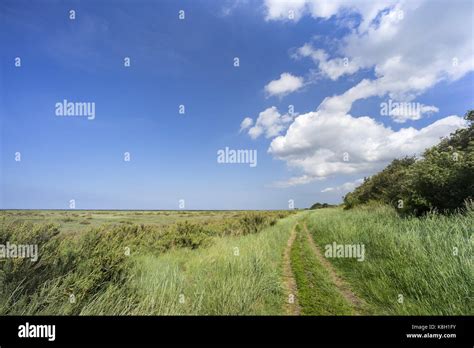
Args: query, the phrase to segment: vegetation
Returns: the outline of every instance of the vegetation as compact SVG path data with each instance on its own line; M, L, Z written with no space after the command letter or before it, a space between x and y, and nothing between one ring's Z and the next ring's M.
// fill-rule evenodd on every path
M146 268L136 266L142 263L146 266L155 262L160 263L160 257L167 253L179 255L178 250L193 250L222 244L221 240L233 241L235 237L255 234L268 227L276 224L277 219L288 215L288 212L243 212L229 219L209 221L196 224L189 221L180 222L162 227L140 224L105 225L75 234L61 232L60 225L52 223L40 224L19 221L15 219L4 223L0 232L0 244L37 244L39 251L39 258L37 262L19 258L2 259L0 263L0 314L82 314L88 307L88 312L92 311L91 303L95 303L105 297L109 299L108 309L118 309L123 301L135 306L142 302L132 296L136 291L135 286L137 279L141 279ZM94 307L95 313L116 314L99 307ZM248 271L254 272L258 271L255 264L251 264L254 268ZM212 273L197 273L207 277ZM164 286L170 281L162 278ZM127 294L127 289L134 289ZM177 263L178 269L183 265ZM110 297L112 293L118 297ZM195 261L202 262L198 257ZM71 304L70 298L75 299ZM145 287L143 293L148 291ZM121 313L126 312L126 308Z
M449 216L431 213L423 217L400 217L392 207L379 204L370 204L347 211L337 208L320 210L308 216L308 226L317 244L324 250L325 245L335 242L339 244L363 244L365 248L365 261L359 262L353 258L328 258L341 276L350 284L352 289L367 305L366 314L413 315L459 315L474 314L472 298L474 281L471 260L473 249L472 237L474 222L474 205L467 206L462 214L454 214Z
M319 209L332 207L334 205L331 205L327 203L322 203L316 202L318 203L314 203L310 208L311 209Z
M426 150L421 159L410 157L394 160L389 166L379 173L367 179L352 192L347 194L344 199L345 207L349 208L372 201L382 202L394 206L402 213L420 215L432 210L443 212L454 212L462 207L465 201L474 200L474 109L466 113L465 118L469 125L465 128L458 130L447 138L441 140L439 144Z
M360 314L427 314L440 315L473 314L472 300L473 277L469 258L472 253L472 227L474 223L474 209L469 205L463 213L448 215L432 213L420 218L399 216L393 208L377 203L344 211L341 207L295 213L277 212L255 213L235 212L222 219L187 219L163 226L159 224L105 224L99 227L90 226L75 234L63 231L58 223L32 223L13 218L6 221L0 233L0 243L39 244L39 258L36 263L26 259L3 259L0 263L0 313L4 315L87 315L197 315L243 315L284 314L288 293L283 280L283 255L293 227L306 224L321 251L327 243L364 244L366 253L364 263L350 258L328 259L357 296L366 304ZM303 315L336 315L353 314L354 310L338 291L304 231L297 227L297 236L290 250L290 261L297 287L297 298Z
M230 225L245 216L249 212L241 211L188 211L184 210L174 211L140 211L128 210L130 211L116 210L111 211L89 210L6 210L1 212L1 216L3 223L18 222L26 222L46 224L51 223L58 224L61 232L77 234L79 232L87 231L90 227L115 226L119 226L125 224L141 224L159 227L163 227L185 221L191 221L195 224L212 225L220 226L219 229L224 225ZM286 214L286 212L273 212L272 216L278 219L281 214ZM251 214L260 212L251 212Z
M108 292L104 292L88 303L81 310L81 314L100 315L106 313L126 315L273 315L282 313L282 305L286 296L281 280L281 257L296 216L282 220L258 233L237 237L229 237L217 238L210 247L195 250L185 249L176 249L157 257L151 254L139 255L130 262L128 272L130 277L123 287L110 287Z

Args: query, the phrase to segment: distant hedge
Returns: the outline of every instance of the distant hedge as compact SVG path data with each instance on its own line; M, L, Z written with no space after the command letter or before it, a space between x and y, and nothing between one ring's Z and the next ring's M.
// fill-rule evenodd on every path
M394 160L381 172L369 178L365 178L362 184L344 197L344 201L346 209L373 201L378 201L393 205L402 213L421 215L428 211L436 210L440 212L452 212L463 207L466 201L474 200L474 110L469 110L464 117L468 122L467 128L459 129L446 138L442 139L439 144L425 150L421 158L409 157Z
M327 203L322 203L316 202L318 203L314 203L309 209L319 209L332 207L334 206Z

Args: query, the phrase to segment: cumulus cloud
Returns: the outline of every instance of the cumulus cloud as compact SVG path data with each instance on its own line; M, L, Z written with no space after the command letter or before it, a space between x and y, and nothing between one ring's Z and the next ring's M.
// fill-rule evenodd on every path
M259 138L258 137L263 134L267 138L271 138L280 135L282 131L286 129L288 125L293 119L293 117L287 114L282 115L278 111L276 107L272 106L259 113L259 115L255 123L255 125L248 130L248 135L253 139ZM242 121L241 128L243 124L247 125L251 125L251 119L247 118Z
M379 13L381 6L350 6L343 2L336 7L338 11L347 6L352 10L361 14L364 20L341 40L336 50L338 56L331 59L323 49L315 49L311 43L305 44L296 51L297 57L309 57L316 63L320 74L335 80L346 74L352 74L363 68L374 69L375 79L362 81L361 85L353 89L353 97L347 102L351 104L358 99L388 94L393 99L401 101L409 101L441 81L453 81L474 70L474 48L472 44L472 33L463 29L464 23L472 23L473 19L472 4L463 1L454 6L447 6L442 2L421 1L395 2L386 10ZM430 18L438 18L437 25L433 26ZM310 12L315 16L328 18L318 12Z
M411 127L395 131L369 117L353 117L348 114L339 113L335 114L317 111L298 116L288 129L286 135L277 137L272 140L268 152L277 158L285 161L288 165L301 171L309 178L323 178L337 174L373 173L385 167L392 159L405 156L418 155L425 149L439 142L440 138L459 128L466 126L466 121L462 118L454 115L443 118L419 130Z
M344 194L353 190L358 186L363 183L364 179L358 179L356 180L351 182L347 182L339 186L333 187L328 187L320 191L323 193L330 192L335 192L344 193Z
M295 76L289 73L282 73L279 79L270 82L263 88L268 96L277 96L281 97L296 91L301 88L304 84L304 79L301 77Z
M313 60L319 74L334 81L363 69L373 72L374 77L363 79L341 94L326 97L315 111L297 116L288 127L286 134L275 137L271 142L268 152L277 158L286 162L288 166L301 172L301 176L290 178L284 185L302 184L339 174L363 173L369 175L379 171L395 158L422 153L424 149L438 143L440 138L467 124L462 118L454 115L445 117L421 129L409 127L395 131L370 117L354 117L350 115L353 104L357 101L373 97L387 97L398 102L410 102L440 82L452 82L474 71L474 49L471 32L465 29L466 24L474 21L471 3L462 1L451 7L442 2L420 1L361 1L353 2L334 0L299 0L291 1L265 0L266 20L291 20L288 16L291 10L296 21L305 15L325 19L350 12L357 13L361 19L347 28L347 35L339 39L336 49L330 54L321 48L315 47L314 42L308 43L296 50L296 57L306 57ZM392 109L390 115L398 123L417 119L440 110L436 106L422 105L418 112L408 113L401 108ZM436 25L433 25L432 18L436 18Z

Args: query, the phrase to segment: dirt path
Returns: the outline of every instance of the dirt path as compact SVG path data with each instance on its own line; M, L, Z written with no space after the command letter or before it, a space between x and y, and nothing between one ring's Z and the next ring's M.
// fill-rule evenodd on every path
M284 252L283 265L284 279L285 287L287 292L287 296L285 304L285 311L287 315L300 315L301 309L298 302L297 293L297 288L295 279L292 271L291 264L291 257L290 259L291 248L296 237L297 230L296 229L297 223L293 227ZM290 301L293 300L293 303Z
M341 294L353 307L357 315L359 314L359 310L363 307L363 301L359 298L353 293L348 285L336 272L333 266L321 252L319 248L315 243L313 238L307 227L305 222L303 225L304 232L306 235L310 246L316 256L321 263L326 269L329 273L331 279Z

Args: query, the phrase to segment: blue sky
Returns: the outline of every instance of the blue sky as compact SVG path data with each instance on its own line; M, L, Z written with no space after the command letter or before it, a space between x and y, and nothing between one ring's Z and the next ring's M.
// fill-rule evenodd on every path
M472 3L464 1L449 3L419 1L418 7L391 0L384 3L364 2L361 6L339 1L328 7L313 6L310 1L299 3L272 1L177 1L3 1L1 5L0 37L2 42L1 97L1 208L66 209L73 198L77 209L176 209L180 199L184 199L186 209L287 209L291 199L296 207L306 207L317 201L335 203L363 177L375 173L395 157L418 153L463 124L460 116L471 107L474 88L472 33L463 23L472 23ZM96 114L93 120L82 117L57 117L54 106L65 99L74 102L95 102ZM216 152L223 148L257 150L258 165L253 168L246 163L217 163ZM380 116L380 103L388 101L417 103L427 107L419 115ZM428 20L418 19L415 25L409 22L417 18L417 11L445 14L431 35L420 29L431 27ZM403 20L394 21L390 14L404 13ZM350 160L344 162L338 157L347 150ZM124 57L131 57L131 67L124 67ZM432 47L432 54L421 60L428 47ZM185 105L185 115L178 113L179 104ZM179 10L185 10L185 20L178 19ZM15 57L21 57L21 67L15 67ZM123 160L125 151L132 155L129 162ZM357 97L344 97L353 88ZM294 105L295 114L288 114L288 105ZM69 19L70 9L75 10L76 19ZM240 66L234 67L234 57L239 57ZM341 65L341 58L349 59L347 66ZM249 124L241 128L241 123L246 117ZM455 68L451 67L452 58L456 58ZM14 159L19 151L22 161Z

